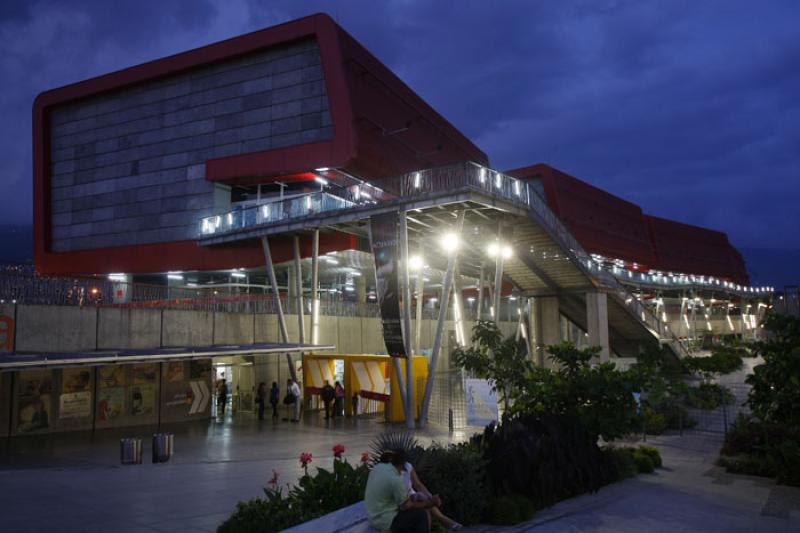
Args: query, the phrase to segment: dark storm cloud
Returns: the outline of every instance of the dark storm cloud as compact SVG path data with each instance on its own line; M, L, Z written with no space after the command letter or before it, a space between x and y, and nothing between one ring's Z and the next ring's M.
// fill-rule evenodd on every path
M0 74L3 78L0 182L4 187L0 222L30 218L30 106L37 92L318 11L326 11L487 153L495 167L505 169L544 161L641 205L647 212L727 231L735 245L800 250L800 122L800 42L797 31L800 9L798 2L594 1L550 2L419 1L391 2L197 1L176 2L117 1L57 2L2 2L0 9Z

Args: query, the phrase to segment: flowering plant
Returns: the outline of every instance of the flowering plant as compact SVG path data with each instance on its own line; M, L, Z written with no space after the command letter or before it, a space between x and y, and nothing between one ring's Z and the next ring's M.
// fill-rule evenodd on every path
M362 452L360 462L363 464L361 465L366 465L370 460L370 456L369 452Z
M340 444L336 444L332 449L335 458L337 459L341 459L345 451L345 449L344 445Z
M279 474L276 470L272 469L272 477L269 479L268 484L274 487L276 487L278 482Z
M302 452L299 457L300 464L307 475L307 471L308 465L313 460L313 456L311 453L307 452Z

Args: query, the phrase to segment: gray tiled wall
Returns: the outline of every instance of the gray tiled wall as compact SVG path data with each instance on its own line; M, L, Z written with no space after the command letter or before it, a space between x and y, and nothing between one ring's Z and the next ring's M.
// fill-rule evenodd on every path
M205 180L205 160L326 139L333 135L318 46L315 40L306 40L131 88L55 108L51 114L52 250L65 251L196 238L199 219L227 207L215 203L214 184Z

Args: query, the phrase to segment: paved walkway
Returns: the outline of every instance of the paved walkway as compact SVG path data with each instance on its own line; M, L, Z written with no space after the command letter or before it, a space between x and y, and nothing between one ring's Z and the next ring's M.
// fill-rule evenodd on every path
M234 510L236 502L259 496L274 468L280 472L282 482L293 482L301 472L297 457L302 450L314 453L313 466L330 466L333 444L344 443L349 461L357 461L362 451L367 451L374 433L387 430L383 424L368 420L337 420L330 428L316 416L300 424L261 422L243 417L236 421L190 424L163 428L175 434L175 454L169 464L149 465L150 442L144 442L145 463L133 466L119 466L118 438L129 435L147 436L153 429L105 431L94 434L67 434L0 441L0 513L3 532L58 530L92 532L212 531ZM577 497L538 513L532 522L514 528L480 527L469 529L476 532L500 531L655 532L697 531L702 532L800 531L800 489L778 486L766 479L728 474L713 464L721 437L686 433L685 437L671 436L649 439L661 449L667 468L604 488L596 494ZM421 443L461 441L466 435L452 434L434 428L419 435Z
M314 455L312 466L330 467L333 460L331 448L338 443L345 444L347 460L356 463L376 432L386 431L385 424L369 420L338 419L330 427L319 417L311 417L300 424L261 422L242 415L235 423L230 418L223 423L185 424L161 428L175 433L175 454L168 464L150 464L150 442L143 438L144 459L142 465L119 465L119 438L123 436L152 436L153 429L98 431L93 438L90 434L65 434L34 438L0 439L0 532L46 531L117 532L189 532L212 531L233 512L238 501L260 496L274 468L279 472L281 482L295 482L301 471L297 458L300 452L307 451ZM464 436L431 429L417 437L424 445L434 439L442 443L460 439Z
M729 474L713 464L721 442L721 435L686 434L682 436L664 436L647 440L660 448L666 466L655 473L640 475L633 479L603 488L598 493L567 500L539 513L528 523L511 528L482 526L465 530L471 532L507 531L564 532L645 532L649 533L704 532L800 532L800 489L776 485L768 479Z

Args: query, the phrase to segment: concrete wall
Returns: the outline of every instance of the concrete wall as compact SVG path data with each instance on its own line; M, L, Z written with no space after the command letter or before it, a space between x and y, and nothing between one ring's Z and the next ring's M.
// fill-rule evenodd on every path
M252 344L254 340L255 315L251 313L213 313L214 327L214 333L213 344Z
M90 307L81 308L77 307L32 305L17 305L16 334L16 351L71 352L92 351L97 348L97 327L98 309Z
M162 345L166 347L193 346L207 346L213 344L215 323L214 318L214 313L198 311L164 310L162 317Z
M215 185L204 178L206 160L331 138L332 130L318 44L312 39L271 48L233 60L54 108L50 120L51 172L52 250L62 251L189 239L195 238L199 219L226 207L215 203Z
M161 345L162 341L161 336L162 310L119 308L101 308L98 315L97 342L98 349L139 348L150 348Z

